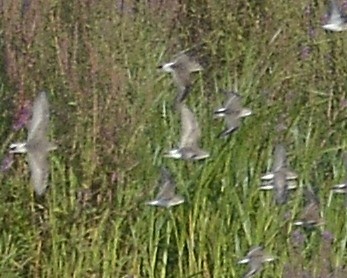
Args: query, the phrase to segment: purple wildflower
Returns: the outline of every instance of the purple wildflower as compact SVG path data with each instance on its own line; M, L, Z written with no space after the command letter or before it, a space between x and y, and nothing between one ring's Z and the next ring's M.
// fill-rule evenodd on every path
M311 48L308 46L304 46L301 48L300 55L301 60L305 60L308 59L311 53Z
M316 29L311 26L308 28L308 34L309 38L313 39L316 35Z
M14 117L15 119L13 124L12 127L14 131L17 131L26 126L31 116L31 105L28 103L30 102L25 102L17 111Z
M329 15L330 14L326 13L322 16L321 15L320 23L321 21L321 25L324 25L328 23L329 19Z
M296 229L293 233L291 237L291 240L294 246L297 247L303 246L305 241L305 237L303 233L302 233L300 229Z
M9 170L12 165L14 161L13 156L13 154L9 154L1 161L0 168L0 172L5 172Z
M334 237L332 233L328 231L324 231L322 234L322 238L326 241L330 243L332 243L334 239Z
M342 101L341 99L340 106L342 109L343 109L347 108L347 99L343 99Z

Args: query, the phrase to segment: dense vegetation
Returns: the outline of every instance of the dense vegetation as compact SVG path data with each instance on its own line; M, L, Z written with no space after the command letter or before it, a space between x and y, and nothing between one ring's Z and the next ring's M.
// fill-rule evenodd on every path
M2 277L123 277L130 274L139 277L241 277L246 268L236 263L253 246L261 244L277 259L264 267L263 277L330 277L347 277L342 270L346 265L347 219L344 197L330 193L332 185L343 182L345 173L341 154L346 148L346 82L347 62L346 33L328 33L321 28L327 4L317 1L253 1L168 0L164 1L107 0L31 1L1 1L0 10L0 116L1 159L7 158L8 143L26 138L26 130L19 128L30 102L40 90L47 90L51 106L51 139L59 144L59 150L51 154L50 188L44 198L36 198L30 185L29 171L24 157L16 156L10 169L0 174L0 268ZM204 67L204 72L194 75L195 83L186 103L196 114L202 129L202 146L212 154L209 159L199 162L177 161L163 158L162 153L179 142L179 116L171 107L177 91L170 77L158 71L157 66L185 48L191 50ZM291 167L299 174L299 188L291 194L289 202L283 206L275 206L272 192L259 192L260 176L271 168L273 146L280 141L286 144ZM253 113L229 139L216 139L224 124L213 119L213 110L225 100L220 90L237 89ZM154 197L160 166L168 167L176 179L179 192L186 197L186 203L169 210L146 206L145 202ZM324 225L310 229L295 228L293 222L305 204L303 196L304 187L318 192ZM279 133L277 128L280 123L286 128Z

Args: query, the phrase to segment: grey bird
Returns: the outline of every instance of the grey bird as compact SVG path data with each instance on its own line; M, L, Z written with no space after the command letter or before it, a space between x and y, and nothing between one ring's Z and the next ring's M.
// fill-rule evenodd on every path
M159 206L168 208L169 207L178 205L184 203L184 198L181 196L175 193L175 189L176 185L170 173L167 169L163 167L161 170L161 181L160 190L156 198L155 199L148 202L146 204L154 206Z
M341 9L338 5L335 0L331 0L330 2L330 6L328 22L322 26L326 30L338 32L342 31L347 30L347 16L342 13Z
M347 181L345 181L345 183L334 185L332 189L332 192L337 193L343 194L347 194Z
M237 129L238 129L241 123L241 119L248 116L252 114L251 110L247 108L243 108L241 104L241 96L235 92L231 91L231 92L227 93L228 97L227 101L224 103L224 107L220 108L215 111L214 112L215 117L224 117L225 119L226 124L227 128L218 136L223 137L224 137L230 134L236 130Z
M338 184L333 186L331 190L332 192L340 194L345 194L345 203L347 207L347 153L346 151L343 155L344 165L345 165L346 175L344 183Z
M173 61L164 64L158 67L166 72L168 72L172 74L174 82L178 89L178 95L176 98L176 103L181 103L187 96L189 92L192 83L191 80L190 74L194 72L202 71L202 66L196 61L189 57L185 53L181 53L175 57Z
M56 146L48 141L47 134L49 122L49 106L46 93L44 92L39 93L34 102L33 107L32 117L28 125L28 136L26 142L16 143L10 145L10 153L27 153L29 166L31 173L31 181L37 194L41 195L45 192L47 185L49 169L48 160L48 152L57 148Z
M200 160L209 157L209 153L201 149L198 144L201 136L201 132L196 119L192 111L185 105L181 103L180 108L181 114L181 138L179 147L171 150L167 152L164 156L177 159L194 160Z
M258 273L262 270L262 264L266 262L270 262L276 259L272 256L265 253L262 246L255 246L257 247L253 247L248 253L247 256L238 262L240 264L249 264L249 270L245 273L243 277L246 278L252 277Z
M318 197L310 190L306 190L305 193L307 201L307 203L304 208L297 221L294 222L294 225L298 226L302 226L308 228L310 228L324 224L324 222L320 216L320 207Z
M287 163L286 152L285 148L283 144L277 144L275 147L274 156L274 160L272 170L270 173L268 173L261 177L261 180L266 182L260 186L260 190L270 190L275 189L275 199L277 204L282 204L286 203L288 195L288 190L297 188L295 184L289 183L297 178L297 174L288 167Z

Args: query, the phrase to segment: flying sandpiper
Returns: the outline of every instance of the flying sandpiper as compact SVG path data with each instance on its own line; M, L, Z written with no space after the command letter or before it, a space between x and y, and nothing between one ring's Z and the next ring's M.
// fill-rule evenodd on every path
M41 195L46 191L49 169L48 158L48 152L57 148L56 146L48 141L47 135L49 122L49 106L46 94L45 92L40 92L36 98L33 105L32 116L27 128L28 130L28 137L26 142L14 143L10 145L10 153L27 153L29 166L31 173L31 181L37 194Z

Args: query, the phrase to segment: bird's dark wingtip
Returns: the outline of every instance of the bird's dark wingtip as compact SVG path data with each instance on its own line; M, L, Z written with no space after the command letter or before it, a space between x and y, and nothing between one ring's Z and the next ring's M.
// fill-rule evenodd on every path
M216 137L220 138L224 138L229 136L235 132L238 128L231 128L233 129L229 129L225 130L222 132Z

